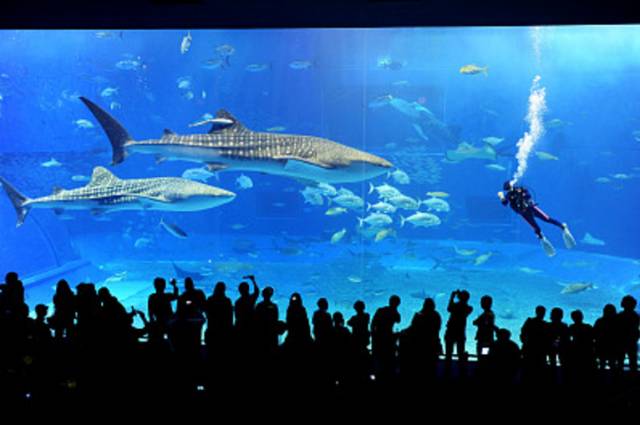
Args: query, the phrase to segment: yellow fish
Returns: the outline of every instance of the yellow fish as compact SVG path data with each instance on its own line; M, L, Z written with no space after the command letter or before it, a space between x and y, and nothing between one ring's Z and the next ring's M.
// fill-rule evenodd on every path
M558 160L560 159L556 156L546 152L540 151L535 152L535 154L539 159L544 160Z
M332 207L325 212L325 215L331 216L338 215L345 213L348 211L346 208L340 207Z
M446 198L447 198L450 196L447 192L439 191L434 191L432 192L426 192L426 195L433 197Z
M459 71L461 74L468 75L472 75L482 73L486 76L488 76L488 66L482 67L480 67L474 64L467 64L469 65L462 66Z
M474 265L477 266L484 264L493 254L492 252L488 252L490 253L483 254L477 257L474 262Z
M378 242L384 239L389 236L395 236L396 234L395 230L390 228L386 228L381 230L376 233L374 240L376 242Z
M334 244L338 243L344 236L346 234L346 230L344 227L343 229L334 233L331 238L331 243Z

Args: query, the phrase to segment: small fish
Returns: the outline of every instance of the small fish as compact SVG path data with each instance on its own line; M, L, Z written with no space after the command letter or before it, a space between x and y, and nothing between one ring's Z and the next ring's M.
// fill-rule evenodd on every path
M528 267L520 267L517 269L523 273L530 274L537 274L542 272L542 270L530 268Z
M124 70L137 70L146 68L146 66L139 60L129 59L125 59L127 60L123 60L116 62L115 66L119 69Z
M234 121L227 118L207 118L209 119L204 119L200 121L195 122L188 125L189 127L193 127L205 125L210 124L214 124L217 126L224 128L224 127L232 125ZM202 117L205 118L205 116Z
M355 275L351 275L347 277L347 280L352 283L360 283L364 280L359 276Z
M570 124L569 122L566 122L558 118L555 118L545 122L545 127L551 129L555 129L564 127Z
M250 64L245 67L245 71L251 72L255 72L253 73L265 71L269 69L269 65L267 64Z
M206 91L204 90L202 90L201 93L201 97L202 99L206 99L207 95Z
M455 246L454 247L455 252L459 255L465 256L469 256L474 255L477 253L477 250L469 249L460 249Z
M450 206L448 202L443 199L435 197L430 198L422 201L421 204L426 206L429 211L444 212L450 212Z
M236 184L239 188L244 190L249 189L253 187L253 181L248 177L243 174L236 179Z
M330 197L331 196L335 196L337 195L337 191L333 185L326 183L318 183L316 187L321 191L322 195Z
M581 241L581 243L594 246L603 246L606 244L605 241L598 239L587 232L584 236Z
M87 176L81 175L73 175L71 178L72 181L79 182L86 182L90 180L91 179Z
M396 231L394 229L390 228L384 228L386 229L382 229L376 233L374 240L376 242L377 242L381 241L389 236L394 236L396 235Z
M378 68L393 70L399 70L403 68L406 64L406 62L402 61L395 60L388 56L378 57L376 64Z
M118 272L111 276L105 279L103 283L105 285L114 283L122 281L127 275L127 271L121 271L123 272Z
M307 60L300 60L296 61L293 61L289 63L289 68L296 70L306 70L311 68L312 64L312 62Z
M499 144L506 139L502 138L500 138L492 136L489 137L486 137L482 139L483 142L489 144L493 146L495 146Z
M192 41L192 37L189 30L187 35L183 37L182 42L181 40L180 50L181 54L185 54L189 51Z
M192 168L186 170L182 173L182 177L186 179L195 180L205 182L209 179L215 175L215 174L211 172L205 168Z
M591 282L576 282L574 283L565 284L563 283L557 283L561 286L564 288L561 290L561 294L575 294L591 289L599 289Z
M119 103L115 101L112 101L109 106L110 108L110 110L114 110L121 109L122 105Z
M426 192L426 195L430 196L430 197L447 198L451 195L446 192L438 191L432 191L430 192Z
M214 59L210 59L203 62L202 63L201 67L205 69L212 70L216 69L223 68L225 67L225 63L222 59L216 58Z
M489 164L485 165L485 168L496 171L504 171L507 169L503 166L498 164L493 163L495 164Z
M372 213L365 218L357 218L360 227L363 227L365 223L373 227L378 227L393 224L393 219L389 215L381 213Z
M342 207L332 207L325 212L325 215L330 216L334 216L343 214L347 212L348 211L346 208Z
M469 65L462 66L459 71L461 74L466 75L473 75L477 74L482 73L486 76L488 76L488 66L482 67L478 66L474 64L467 64Z
M385 202L381 201L373 205L367 202L367 206L366 210L368 211L372 209L379 212L387 214L391 214L395 212L396 212L397 208L395 206Z
M489 259L493 254L492 252L488 252L488 253L478 256L474 261L474 265L477 266L481 265L487 262Z
M191 88L192 84L192 78L189 76L182 76L184 77L180 77L176 80L177 86L180 89L187 90Z
M281 132L286 130L286 127L282 126L274 126L266 129L266 131L273 132Z
M236 230L241 230L246 228L247 226L243 224L234 224L230 226L231 229Z
M610 178L606 177L599 177L594 180L596 181L594 182L603 184L610 183L612 180Z
M94 126L92 122L86 119L79 119L72 122L79 128L88 129L94 128Z
M176 225L171 223L165 222L161 217L160 225L169 233L177 238L181 239L185 239L188 237L187 233Z
M52 157L50 160L45 162L41 163L41 166L46 168L55 167L60 167L62 164Z
M219 55L223 57L227 57L233 55L235 52L235 48L232 46L228 44L224 44L216 47L215 50Z
M193 92L192 91L188 91L182 96L187 100L192 100L195 96Z
M395 171L387 173L387 178L393 178L394 181L399 184L408 184L410 183L410 179L407 173L399 169L396 169Z
M344 228L339 231L336 232L332 235L330 240L332 244L335 244L342 240L346 233L347 232L345 228Z
M111 97L117 94L118 94L118 88L114 87L107 87L101 91L100 96L104 98L109 97Z
M558 157L547 152L539 151L538 151L534 154L541 160L559 160L559 158Z
M148 238L143 237L136 239L136 241L134 243L134 247L139 249L142 248L148 247L151 243L151 240Z
M616 173L618 174L614 174L610 177L612 177L619 180L627 180L632 178L633 176L629 174L621 173Z
M418 212L406 218L400 215L400 226L404 227L405 222L408 222L414 225L414 227L429 227L438 226L441 224L441 220L436 215L429 213Z

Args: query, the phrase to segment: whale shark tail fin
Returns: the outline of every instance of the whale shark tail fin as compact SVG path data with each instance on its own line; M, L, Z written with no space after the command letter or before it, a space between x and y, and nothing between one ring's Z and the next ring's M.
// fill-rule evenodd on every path
M85 104L100 124L109 139L112 146L112 166L121 163L126 157L125 144L129 141L133 140L124 127L113 117L107 112L96 104L84 97L80 96L80 100Z
M24 222L27 215L30 210L29 206L25 205L29 199L29 198L23 195L4 178L0 177L0 182L2 186L7 194L13 206L16 211L17 217L16 227L20 227Z

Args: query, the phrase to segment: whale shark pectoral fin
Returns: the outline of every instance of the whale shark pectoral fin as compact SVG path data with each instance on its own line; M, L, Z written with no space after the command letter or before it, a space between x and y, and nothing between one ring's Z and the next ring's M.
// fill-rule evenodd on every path
M306 174L312 175L314 171L320 168L328 170L336 168L335 166L321 162L311 161L306 160L298 158L290 158L285 160L284 169L288 171L303 175Z
M61 189L63 188L57 186L53 186L52 190L52 194L55 195L56 195L63 191L65 189Z
M170 129L166 128L163 131L163 135L166 136L175 135L176 133Z
M234 133L249 131L245 126L230 113L223 109L219 109L216 114L216 118L220 118L230 120L232 124L226 124L220 128L215 128L218 127L214 124L209 132L209 133L218 132L236 132Z
M154 196L139 194L128 194L128 196L139 198L142 200L148 200L153 202L166 203L171 203L170 199L167 198L163 196Z
M211 162L210 163L206 163L206 167L209 171L214 172L223 170L229 167L228 166L228 165L223 163L219 163Z

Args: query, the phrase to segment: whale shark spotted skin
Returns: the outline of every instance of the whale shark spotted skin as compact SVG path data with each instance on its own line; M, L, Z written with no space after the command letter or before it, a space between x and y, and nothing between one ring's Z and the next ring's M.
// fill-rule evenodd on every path
M165 130L162 138L137 141L132 138L124 127L108 113L90 100L80 97L101 125L111 142L113 153L113 164L119 164L131 153L155 154L159 160L180 160L203 163L212 171L231 169L256 171L316 182L341 183L362 181L386 173L393 165L381 157L328 140L320 137L252 131L248 129L227 111L219 109L208 133L185 135L179 135L169 130Z
M233 192L183 178L168 178L120 179L103 167L95 167L90 182L85 186L71 190L57 189L50 195L32 199L23 195L1 176L0 182L7 193L17 213L17 227L23 224L25 218L31 208L50 208L61 214L64 210L89 210L95 214L124 210L194 211L217 207L233 200L236 196Z

